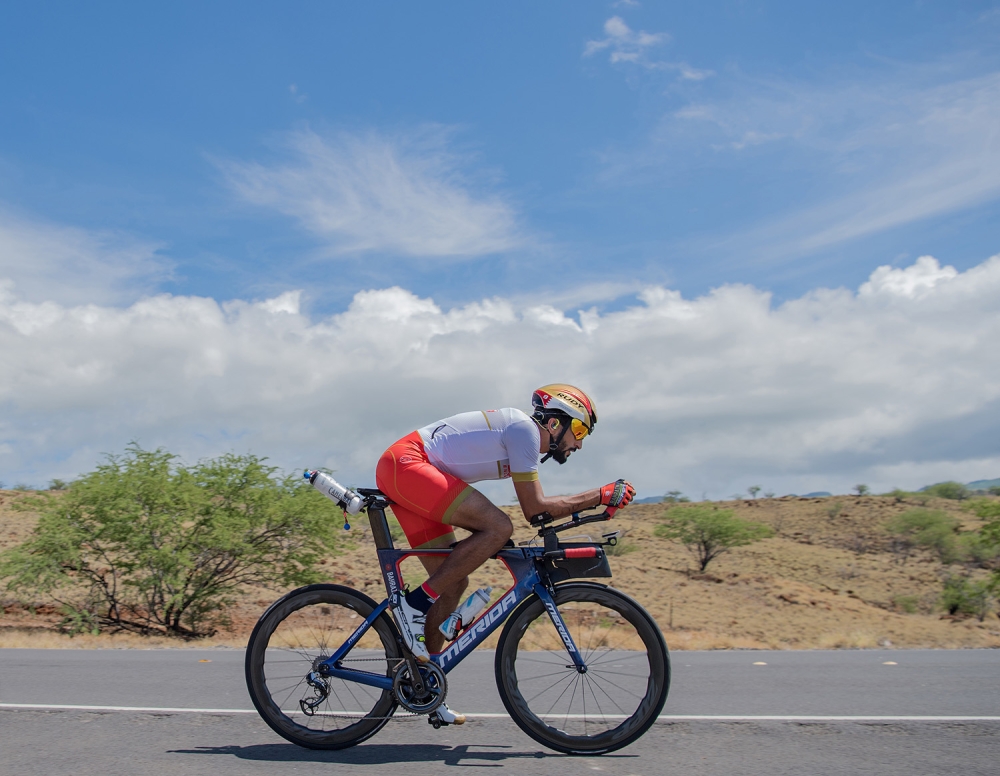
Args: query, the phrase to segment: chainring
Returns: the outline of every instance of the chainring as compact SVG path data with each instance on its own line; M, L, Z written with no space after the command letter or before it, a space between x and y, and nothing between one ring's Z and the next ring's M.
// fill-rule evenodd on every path
M427 714L435 710L444 702L447 692L447 680L443 670L433 663L419 664L419 669L427 694L422 698L416 698L412 684L408 664L404 661L395 672L393 682L393 692L398 703L405 709L416 714Z

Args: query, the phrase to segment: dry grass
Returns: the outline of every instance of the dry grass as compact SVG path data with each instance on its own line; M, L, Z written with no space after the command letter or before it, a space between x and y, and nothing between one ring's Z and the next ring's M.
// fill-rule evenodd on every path
M929 554L915 555L902 564L893 555L882 526L888 518L916 505L881 496L839 496L813 499L795 498L744 500L719 504L774 527L775 537L731 552L712 562L705 574L693 573L693 561L682 546L654 536L653 531L667 508L661 505L636 505L624 511L611 527L599 524L591 530L594 537L613 527L629 529L628 539L639 549L611 558L615 587L631 595L651 611L672 649L775 648L779 649L899 647L1000 647L1000 622L994 612L983 622L944 617L936 607L942 576L948 570ZM44 612L34 615L8 599L0 623L0 646L44 647L142 647L243 646L256 618L280 591L256 590L248 592L228 613L232 625L213 639L190 643L157 637L147 639L129 634L67 637L53 630L58 617ZM328 561L329 580L357 588L379 601L384 595L371 541L362 520L355 529L356 548ZM34 515L10 510L11 503L24 495L0 491L0 548L25 539L34 523ZM473 586L493 585L495 598L510 586L510 577L501 563L491 562L473 576ZM970 529L978 524L956 501L933 500L927 505L953 513ZM417 585L424 578L417 562L404 564L405 581ZM522 521L514 539L529 539L533 532ZM916 612L908 613L898 604L902 599L916 605Z

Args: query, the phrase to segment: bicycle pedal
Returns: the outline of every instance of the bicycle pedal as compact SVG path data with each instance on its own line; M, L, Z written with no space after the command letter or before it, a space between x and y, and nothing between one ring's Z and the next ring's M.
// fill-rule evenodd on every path
M428 723L432 725L435 730L439 729L443 726L447 726L451 723L446 722L442 720L438 717L432 715L428 717Z

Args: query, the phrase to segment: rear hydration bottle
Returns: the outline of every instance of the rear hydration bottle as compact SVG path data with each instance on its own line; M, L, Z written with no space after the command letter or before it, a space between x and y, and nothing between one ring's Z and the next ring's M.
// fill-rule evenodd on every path
M485 587L477 590L455 611L438 627L448 641L453 641L462 629L469 626L490 601L491 587Z
M306 471L303 476L310 481L313 486L324 495L336 503L348 514L356 514L362 509L363 503L362 497L340 484L330 476L320 471Z

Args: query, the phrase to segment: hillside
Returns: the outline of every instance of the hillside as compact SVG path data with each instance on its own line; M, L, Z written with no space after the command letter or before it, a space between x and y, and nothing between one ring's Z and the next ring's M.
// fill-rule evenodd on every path
M697 574L685 547L652 535L666 507L656 504L633 505L606 527L591 528L595 539L603 530L625 530L623 544L634 551L611 558L614 586L636 597L658 620L672 650L702 648L1000 647L1000 622L994 612L982 623L942 615L936 604L947 569L929 554L918 553L899 563L891 552L888 537L881 527L889 517L917 505L886 496L791 497L721 502L718 504L771 526L776 537L734 550L712 562L705 574ZM53 625L59 618L51 607L38 606L41 602L16 602L9 594L1 594L0 646L89 646L146 643L136 637L78 637L70 640L54 632ZM326 563L330 580L366 590L373 598L383 597L372 544L363 520L352 530L353 546ZM204 643L241 646L262 609L283 591L253 590L228 612L232 626ZM20 542L29 534L36 517L10 508L24 494L0 490L0 548ZM478 573L473 583L491 583L499 591L509 577L497 561ZM955 514L969 530L979 525L958 502L934 499L928 505ZM533 533L521 520L514 539L525 540ZM404 574L412 573L411 584L422 580L418 572L404 565ZM35 614L23 604L35 603Z

